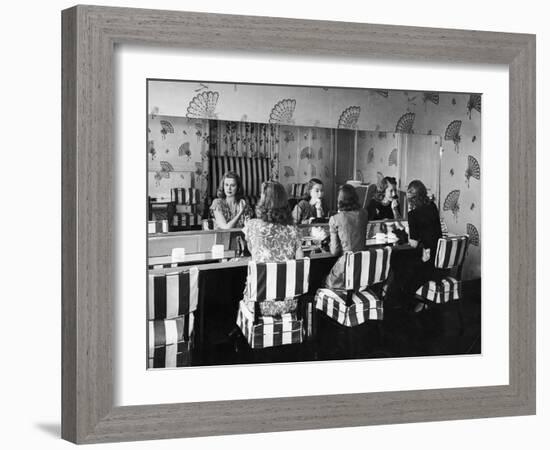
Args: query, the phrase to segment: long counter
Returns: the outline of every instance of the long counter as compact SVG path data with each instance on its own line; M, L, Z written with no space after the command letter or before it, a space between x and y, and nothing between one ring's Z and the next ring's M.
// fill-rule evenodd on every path
M224 245L224 250L237 250L236 240L237 236L243 236L242 229L238 228L224 230L181 231L181 232L160 233L150 234L148 237L148 258L172 255L171 254L173 248L185 248L186 253L198 253L210 251L213 245ZM328 224L312 224L310 225L298 225L304 235L310 235L310 230L320 228L324 230L328 237Z

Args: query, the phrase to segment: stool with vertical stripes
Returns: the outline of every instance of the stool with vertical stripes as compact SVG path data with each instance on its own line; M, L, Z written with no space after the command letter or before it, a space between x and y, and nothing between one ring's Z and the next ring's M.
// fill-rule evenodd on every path
M300 199L304 197L307 193L307 187L308 183L292 183L291 182L290 187L289 197Z
M148 368L157 368L178 367L190 365L192 361L191 354L193 340L194 316L198 302L198 268L194 266L180 271L163 274L149 274L148 285L148 303L147 307L148 327Z
M175 212L171 220L171 224L172 229L185 229L193 227L197 227L201 225L201 218L198 210L200 203L200 191L195 188L171 188L171 200L175 206Z
M272 347L290 344L301 344L306 336L309 322L307 313L303 313L301 308L275 316L262 315L262 302L291 301L291 302L307 292L309 288L309 275L310 261L308 257L300 260L291 260L279 263L265 263L249 262L245 298L239 304L239 309L237 317L237 325L251 349ZM255 304L252 312L249 308L247 302Z
M383 302L370 287L386 280L389 273L392 248L388 245L387 247L356 252L346 252L344 256L344 285L343 289L323 288L317 290L314 301L316 310L325 315L334 323L347 328L355 327L370 321L383 321ZM348 342L349 347L355 346L352 340ZM351 339L351 334L347 335Z
M169 232L168 231L168 221L166 220L150 220L152 221L148 221L148 234L165 233Z
M416 299L426 304L445 304L459 300L462 296L461 287L461 275L466 253L468 248L469 240L468 236L451 236L439 238L434 263L434 267L438 269L455 271L455 277L451 276L446 276L436 280L429 280L416 290ZM457 308L460 324L460 334L463 334L463 320L460 302L457 302Z
M428 281L416 291L416 296L418 300L439 304L459 300L461 296L461 276L462 268L468 246L468 236L453 236L451 237L444 237L439 239L434 263L435 269L456 269L457 272L456 277L448 276L438 280L432 280Z

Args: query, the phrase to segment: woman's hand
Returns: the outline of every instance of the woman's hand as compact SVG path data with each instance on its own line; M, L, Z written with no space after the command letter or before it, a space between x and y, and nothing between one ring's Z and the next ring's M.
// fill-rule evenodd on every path
M393 199L391 203L391 206L392 210L398 210L399 208L399 203L397 199Z
M422 257L422 261L425 262L429 261L431 254L431 250L428 248L424 248L423 250Z
M241 199L239 203L236 216L239 217L243 214L246 208L246 201L243 199Z

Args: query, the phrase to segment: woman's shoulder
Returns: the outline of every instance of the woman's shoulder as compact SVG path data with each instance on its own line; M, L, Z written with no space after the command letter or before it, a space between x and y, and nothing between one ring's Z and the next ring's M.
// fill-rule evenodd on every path
M212 201L210 208L215 208L221 206L224 202L224 200L220 198L214 198Z

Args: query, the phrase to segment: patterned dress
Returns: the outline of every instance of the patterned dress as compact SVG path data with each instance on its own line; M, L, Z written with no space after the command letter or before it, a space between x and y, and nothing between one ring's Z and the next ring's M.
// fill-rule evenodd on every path
M297 250L301 247L301 234L297 227L293 225L283 225L264 222L262 219L251 219L246 224L243 230L252 259L257 262L283 262L289 260L295 259ZM295 310L297 305L297 300L293 298L280 301L264 301L259 304L261 314L265 316L277 316ZM249 310L254 312L254 302L247 300L246 288L244 294L244 299Z
M235 228L242 228L247 220L252 217L252 211L250 207L243 198L238 204L236 202L231 205L224 199L216 198L218 199L214 199L210 207L210 211L213 218L215 218L214 214L215 210L221 212L226 222L228 222L234 218L237 215L239 203L243 203L244 203L244 211L243 213L235 225ZM215 227L216 229L220 227L218 225L214 220Z

